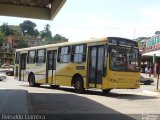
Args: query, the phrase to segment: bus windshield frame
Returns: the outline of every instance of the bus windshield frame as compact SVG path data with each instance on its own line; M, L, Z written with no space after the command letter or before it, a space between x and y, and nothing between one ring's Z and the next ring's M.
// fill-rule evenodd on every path
M116 71L124 71L139 72L140 70L140 60L139 56L140 57L138 48L129 47L125 46L110 45L109 50L110 48L109 52L110 56L109 54L110 59L108 60L110 60L109 64L111 65L109 65L111 70Z

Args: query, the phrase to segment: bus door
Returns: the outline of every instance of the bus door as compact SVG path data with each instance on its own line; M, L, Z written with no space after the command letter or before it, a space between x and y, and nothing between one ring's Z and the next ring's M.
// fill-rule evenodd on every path
M105 56L104 53L104 46L100 45L98 46L91 46L89 47L88 60L89 58L88 63L89 63L88 66L88 83L89 87L93 87L97 88L98 87L97 84L102 84L103 70L104 56Z
M26 60L27 54L26 53L22 53L21 55L20 53L20 60L19 73L19 80L21 81L25 81L26 77Z
M47 54L47 62L46 66L47 64L46 69L47 67L46 72L47 72L46 75L46 83L55 84L55 80L56 66L56 61L57 51L55 50L50 50L52 51L48 51Z

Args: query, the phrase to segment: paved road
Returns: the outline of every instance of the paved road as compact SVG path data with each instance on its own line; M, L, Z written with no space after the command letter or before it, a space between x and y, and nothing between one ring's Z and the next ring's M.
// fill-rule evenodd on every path
M33 113L39 114L84 114L108 114L112 115L113 114L120 115L119 117L125 116L130 118L138 114L140 115L139 118L140 120L142 116L141 114L145 115L146 114L160 114L160 94L155 94L144 92L144 90L155 90L155 84L149 85L142 85L140 89L132 90L112 90L110 95L106 96L102 95L102 92L97 90L88 90L83 94L77 94L75 93L73 88L70 88L62 87L59 89L52 89L48 86L47 85L36 88L32 87L29 87L27 82L23 82L15 81L12 77L8 77L7 80L0 82L0 89L7 89L26 90L29 92Z

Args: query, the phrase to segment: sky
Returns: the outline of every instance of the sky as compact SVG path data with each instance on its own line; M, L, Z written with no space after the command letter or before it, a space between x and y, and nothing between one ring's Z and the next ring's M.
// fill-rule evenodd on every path
M35 23L36 23L37 27L36 27L39 31L43 30L46 24L49 24L52 35L59 34L69 39L69 41L78 41L95 38L100 38L112 36L113 37L122 37L126 38L133 39L140 37L150 37L154 35L155 31L160 31L160 0L67 0L67 1L57 15L52 21L47 20L43 20L24 18L8 17L4 16L0 16L0 25L4 23L8 23L8 25L18 25L25 20L30 20Z

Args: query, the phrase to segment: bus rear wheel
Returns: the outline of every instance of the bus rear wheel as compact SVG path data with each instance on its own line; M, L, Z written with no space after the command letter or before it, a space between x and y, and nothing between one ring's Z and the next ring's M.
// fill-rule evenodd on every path
M76 79L74 86L75 87L75 91L76 93L80 93L80 94L84 92L84 89L82 79L81 77L77 76Z
M29 79L28 82L29 80L29 84L31 87L35 87L36 86L35 81L35 76L32 74L29 75Z

